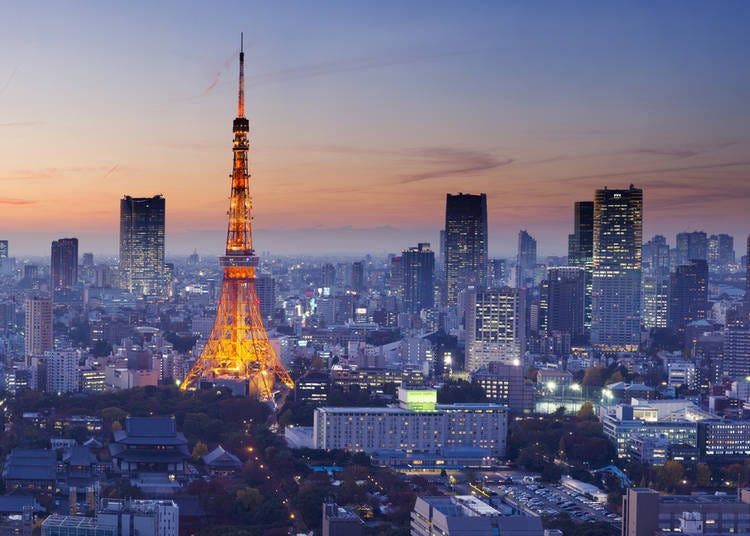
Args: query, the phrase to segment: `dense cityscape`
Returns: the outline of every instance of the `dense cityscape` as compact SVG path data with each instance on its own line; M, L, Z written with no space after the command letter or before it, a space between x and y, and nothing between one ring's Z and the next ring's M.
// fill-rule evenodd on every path
M223 255L169 253L170 195L132 189L119 198L118 254L94 252L79 236L58 236L40 257L17 252L14 239L0 239L0 536L220 536L583 536L750 535L750 235L734 236L711 220L669 236L644 234L650 181L606 176L585 196L561 190L556 201L569 215L566 228L557 230L565 254L542 255L531 218L517 217L515 254L502 256L491 253L492 213L507 200L480 189L435 190L441 205L439 243L405 241L387 254L382 248L350 254L280 255L254 235L255 209L267 201L250 188L265 177L249 174L252 105L245 102L246 35L240 35L239 55L230 62L234 87L231 156Z

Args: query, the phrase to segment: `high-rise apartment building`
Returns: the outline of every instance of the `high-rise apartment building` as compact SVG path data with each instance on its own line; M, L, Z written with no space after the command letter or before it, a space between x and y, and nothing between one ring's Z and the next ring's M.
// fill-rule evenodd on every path
M584 321L585 315L585 269L581 267L566 266L547 269L547 297L546 301L547 309L547 332L552 333L557 332L569 334L573 343L578 344L584 343L585 333Z
M724 353L722 361L723 375L736 379L741 379L750 375L750 330L740 327L729 327L725 332L724 341Z
M591 326L592 310L592 276L593 254L593 221L594 205L593 201L580 201L574 203L574 232L568 236L568 265L584 268L585 289L584 320L585 336L589 336Z
M516 288L529 288L534 286L535 282L535 272L537 264L537 245L536 240L525 230L521 230L518 236L518 246L516 274Z
M687 324L696 320L703 320L707 318L708 302L708 266L706 260L692 260L689 264L677 267L674 273L670 275L669 296L669 327L682 338L684 335Z
M517 365L523 362L526 344L526 301L525 290L505 287L500 289L473 290L467 293L466 314L466 333L465 350L467 371L473 371L494 361Z
M58 240L53 241L51 245L51 290L70 288L76 285L78 280L78 238L63 238Z
M165 199L160 195L148 198L137 198L126 196L120 201L120 248L119 267L120 287L136 295L163 295L166 290L164 255L165 251Z
M592 318L591 341L593 346L602 351L636 351L640 342L642 226L643 191L631 185L628 189L611 190L606 188L596 191L594 206L594 243L592 283Z
M401 259L403 274L403 311L417 313L423 309L428 309L434 307L434 286L433 281L435 262L434 252L430 250L430 243L421 243L416 247L412 247L402 252Z
M483 288L486 284L488 252L487 211L486 194L474 195L460 193L456 195L447 194L446 201L445 240L445 273L447 288L447 305L457 305L459 292L471 285Z
M53 350L53 303L51 297L43 295L36 295L26 298L25 303L25 354L28 365L32 357L43 357L45 352Z
M688 232L678 233L676 238L677 260L677 265L684 265L693 260L708 260L708 239L706 233L701 231Z
M60 394L78 391L79 387L78 360L78 355L76 351L72 349L52 351L45 352L45 358L47 370L47 377L46 392L53 394Z

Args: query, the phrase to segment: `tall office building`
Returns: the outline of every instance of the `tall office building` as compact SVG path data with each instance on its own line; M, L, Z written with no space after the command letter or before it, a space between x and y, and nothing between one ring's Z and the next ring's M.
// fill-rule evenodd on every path
M612 190L605 188L596 191L594 206L594 243L592 283L592 318L591 341L593 346L602 351L636 351L640 342L640 311L642 236L642 216L643 192L632 185L627 189Z
M676 238L677 260L677 265L686 265L692 260L708 260L708 239L706 233L702 231L688 232L678 233Z
M275 290L275 281L271 274L258 274L256 277L256 291L258 296L260 313L264 320L268 319L273 316L276 295Z
M507 264L505 259L492 259L490 262L490 286L497 288L504 286L506 284L507 268Z
M354 290L358 292L362 292L365 288L365 283L364 262L360 261L352 262L351 269L351 285Z
M526 345L526 303L525 290L505 287L500 289L473 290L467 293L466 316L466 335L465 350L467 371L473 371L492 362L501 362L514 365L522 363Z
M403 299L404 281L404 268L402 258L401 256L392 256L390 264L390 291L395 296L399 303L401 303Z
M693 260L687 265L678 266L670 277L669 294L669 327L682 338L684 335L687 324L696 320L703 320L707 318L708 302L708 268L706 260Z
M486 284L488 252L487 211L486 194L474 195L460 193L456 195L447 194L446 201L445 240L445 269L447 288L447 305L457 305L459 292L471 285L483 288Z
M745 300L747 308L750 309L750 234L747 239L746 256L746 285Z
M63 238L52 242L51 247L51 290L70 288L76 285L78 280L78 238Z
M670 249L665 237L656 234L650 241L643 245L642 252L642 265L643 269L642 288L642 321L645 329L666 328L668 324L668 312L670 265Z
M92 268L95 266L93 253L89 252L85 252L87 253L83 253L82 257L81 266L84 268Z
M585 272L583 267L564 266L547 269L547 297L546 301L547 309L547 332L552 333L556 332L569 334L573 343L580 344L585 342L584 318L585 314Z
M591 201L582 201L574 203L574 233L568 236L568 265L585 267L591 265L593 258L593 225L594 203Z
M434 252L430 250L430 243L421 243L416 247L412 247L402 252L401 259L403 274L403 311L417 313L423 309L428 309L434 307L434 285L433 281L435 262Z
M709 269L714 272L727 271L729 266L735 262L734 239L731 235L725 234L719 234L717 235L711 235L708 240L708 255Z
M574 233L568 236L568 265L584 268L585 289L584 318L584 327L586 337L590 334L592 311L592 276L593 254L593 221L594 205L593 201L579 201L574 204Z
M516 273L516 288L526 288L533 287L535 283L535 273L537 262L537 245L536 240L525 230L521 230L518 236L518 247Z
M28 365L32 357L42 357L45 353L53 349L53 303L51 297L42 295L36 295L25 298L25 354Z
M9 254L8 240L0 240L0 260L8 258Z
M331 289L334 287L336 278L336 269L334 265L330 263L327 263L322 266L321 273L321 283L322 287Z
M137 198L126 196L120 201L120 250L119 267L120 287L136 295L164 295L166 288L164 259L165 245L165 199L160 195L148 198Z

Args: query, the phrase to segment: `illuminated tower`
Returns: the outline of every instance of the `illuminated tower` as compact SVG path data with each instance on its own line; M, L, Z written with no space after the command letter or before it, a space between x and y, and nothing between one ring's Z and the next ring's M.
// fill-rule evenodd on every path
M231 176L231 194L225 256L220 257L220 263L223 268L223 281L215 322L208 340L200 356L180 386L182 390L197 389L199 380L222 383L248 382L248 394L266 400L272 400L277 378L290 389L295 386L271 345L262 321L256 284L255 272L259 259L255 254L252 242L252 226L251 199L249 191L248 154L248 136L249 124L244 111L244 53L241 45L240 60L238 114L233 123L233 168Z

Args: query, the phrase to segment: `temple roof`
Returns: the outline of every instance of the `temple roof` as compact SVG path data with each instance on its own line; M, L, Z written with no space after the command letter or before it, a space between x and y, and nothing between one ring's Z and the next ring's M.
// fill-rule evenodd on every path
M242 462L235 455L225 450L220 444L217 448L202 457L205 464L212 467L221 467L238 468L242 466Z

